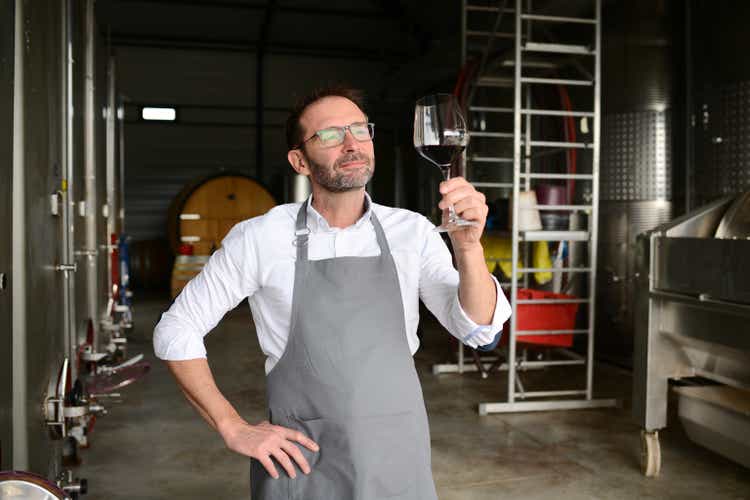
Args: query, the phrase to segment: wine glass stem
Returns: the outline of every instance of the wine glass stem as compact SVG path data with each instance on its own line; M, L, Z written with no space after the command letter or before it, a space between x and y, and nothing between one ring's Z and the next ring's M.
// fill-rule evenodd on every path
M448 221L452 221L456 220L457 216L454 208L451 203L448 207ZM451 171L450 167L446 168L442 167L441 170L445 181L450 180L451 176Z

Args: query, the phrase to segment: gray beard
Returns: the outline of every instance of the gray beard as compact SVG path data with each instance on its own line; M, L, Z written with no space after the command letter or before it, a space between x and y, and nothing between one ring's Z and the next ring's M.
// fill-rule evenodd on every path
M340 158L330 167L317 163L305 155L307 161L310 168L312 179L323 188L330 192L338 193L350 191L363 188L372 177L374 172L374 160L362 154L351 154ZM353 160L362 160L367 161L366 165L362 167L356 172L342 173L337 170L340 165Z

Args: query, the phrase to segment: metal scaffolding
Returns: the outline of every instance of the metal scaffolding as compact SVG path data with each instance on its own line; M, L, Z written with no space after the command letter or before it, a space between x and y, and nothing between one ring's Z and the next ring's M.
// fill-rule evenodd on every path
M471 4L464 0L462 50L464 71L470 58L473 62L472 84L465 102L472 141L466 155L466 177L478 189L512 198L512 220L510 224L511 256L497 261L511 261L511 282L500 283L509 289L512 309L506 357L474 354L475 364L465 363L464 346L459 343L457 364L434 364L433 373L480 371L485 378L490 367L507 372L507 400L503 402L484 402L479 404L479 413L555 410L615 406L616 399L593 399L594 326L598 209L599 195L601 0L594 0L594 18L533 14L530 1L515 0L515 8L509 8L506 0L484 5ZM576 205L571 197L566 204L538 204L531 209L569 213L571 222L580 221L579 225L570 224L566 230L524 230L519 223L520 203L521 192L533 190L532 183L538 180L590 183L584 194L575 197L585 200ZM587 326L573 329L518 329L518 305L562 304L584 304L587 308ZM525 391L518 372L555 366L577 366L586 368L586 387L557 390ZM555 349L559 359L529 360L524 349L519 357L517 343L526 335L587 335L586 355L582 355L567 349ZM582 293L575 298L518 299L519 278L528 288L529 273L566 273ZM587 89L593 100L588 110L548 109L533 104L532 87L551 86ZM529 242L563 242L585 248L586 262L571 255L569 267L534 267L529 264ZM577 118L587 129L591 120L589 137L582 141L534 136L531 122L538 117ZM590 151L584 173L540 171L538 159L566 152L572 149ZM543 25L582 24L591 31L588 43L562 43ZM480 15L482 27L472 26L472 16ZM587 286L580 282L580 276L588 276ZM583 30L566 30L560 33L579 33ZM512 130L508 129L508 116L512 116ZM497 47L504 40L507 50ZM494 23L486 22L494 14Z

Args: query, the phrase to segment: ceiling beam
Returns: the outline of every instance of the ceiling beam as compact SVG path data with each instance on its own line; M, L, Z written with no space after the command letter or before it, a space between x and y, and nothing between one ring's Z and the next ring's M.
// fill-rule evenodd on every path
M250 41L226 39L154 35L119 32L113 32L108 36L113 46L130 47L141 47L180 50L197 50L227 52L234 52L255 53L259 48L257 41ZM307 44L301 45L272 41L266 47L266 54L292 55L338 59L356 59L380 62L408 59L409 52L383 48L361 48L351 44L346 46L340 45L319 45ZM103 37L108 38L105 32Z
M262 13L266 11L268 3L250 3L219 0L110 0L110 5L118 4L142 4L163 5L173 7L196 7L212 9L255 11ZM334 9L311 7L276 6L278 12L294 14L369 19L391 19L393 16L378 10Z

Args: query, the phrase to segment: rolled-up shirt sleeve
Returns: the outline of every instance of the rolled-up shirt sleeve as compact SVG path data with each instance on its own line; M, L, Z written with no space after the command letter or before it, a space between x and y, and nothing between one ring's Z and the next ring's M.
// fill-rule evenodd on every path
M473 321L466 313L459 301L459 273L453 266L451 254L445 243L437 232L429 230L425 238L425 243L422 253L419 288L420 297L426 306L452 335L468 346L474 348L492 344L496 336L502 329L504 322L511 316L511 308L497 280L492 275L497 299L492 321L489 325L480 325Z
M162 316L155 328L153 338L154 351L157 357L164 360L179 360L205 358L207 353L204 344L204 338L218 323L224 315L235 307L245 298L253 294L257 288L257 260L253 242L250 232L250 220L235 225L222 242L222 246L210 258L200 273L187 284L170 307Z

